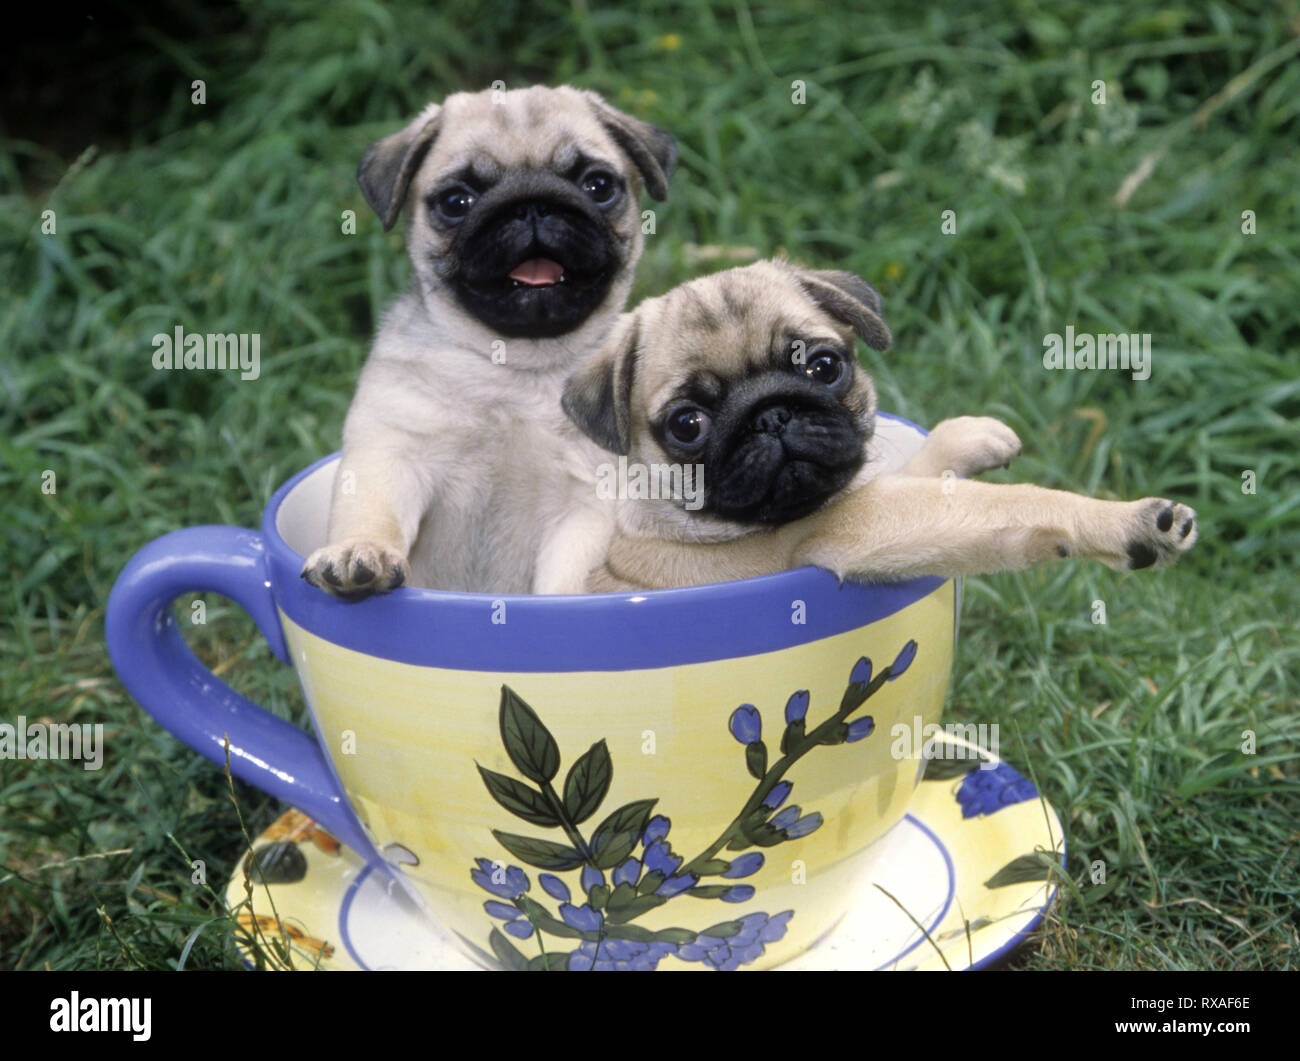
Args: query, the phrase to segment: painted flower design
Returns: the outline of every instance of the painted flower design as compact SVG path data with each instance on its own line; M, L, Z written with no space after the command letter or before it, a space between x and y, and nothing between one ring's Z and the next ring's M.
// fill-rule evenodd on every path
M963 818L991 814L1007 806L1038 798L1038 792L1032 783L1004 761L991 770L975 769L966 774L957 790L957 799L961 806Z
M761 716L759 712L753 705L744 704L734 710L729 723L729 729L736 740L743 744L749 744L761 739Z
M587 941L570 953L566 968L570 971L655 971L663 958L676 952L678 945L662 942L644 942L621 939L607 940L598 943Z
M677 948L676 955L683 960L704 963L719 971L733 971L741 965L755 961L765 953L765 944L779 941L784 936L794 911L788 910L774 916L758 912L747 915L734 924L739 926L734 934L713 936L706 932L699 935L694 943L683 945Z
M809 723L810 691L796 690L784 703L784 725L769 737L779 748L764 742L762 713L756 705L743 702L726 718L727 731L744 749L745 768L757 784L735 816L716 839L690 859L673 849L670 818L653 812L658 799L633 800L601 818L593 818L609 791L614 767L605 740L598 741L560 777L560 746L535 711L507 686L502 687L500 728L507 755L524 780L477 766L490 795L507 810L535 827L559 830L558 840L492 829L493 837L515 858L538 869L539 894L532 895L529 875L519 866L478 857L470 878L491 895L483 909L502 924L488 936L492 954L479 953L507 969L655 970L666 957L726 972L760 959L769 945L784 938L795 911L752 911L703 929L681 927L650 929L636 923L641 916L683 895L730 904L748 904L759 892L753 883L733 883L761 872L768 857L760 850L807 837L824 824L823 814L787 803L795 785L784 776L796 762L820 747L859 742L874 733L874 718L856 712L887 682L902 676L917 654L916 641L909 641L878 675L866 656L855 663L838 709L816 724ZM958 793L967 816L1036 795L1025 780L1008 767L1000 779L989 777ZM528 958L505 937L539 940L539 954ZM543 935L565 942L542 946ZM1023 796L1017 782L1030 788Z
M530 882L523 870L515 866L506 866L502 863L495 863L480 857L476 861L479 868L471 871L471 877L481 888L503 899L516 900L530 888ZM484 903L484 910L491 916L506 922L502 926L507 933L519 939L526 939L532 936L534 930L520 907L496 900L489 900Z
M477 858L478 869L471 870L471 878L482 888L503 899L515 899L530 888L530 882L525 872L517 866L506 866L500 862L495 863L485 858Z

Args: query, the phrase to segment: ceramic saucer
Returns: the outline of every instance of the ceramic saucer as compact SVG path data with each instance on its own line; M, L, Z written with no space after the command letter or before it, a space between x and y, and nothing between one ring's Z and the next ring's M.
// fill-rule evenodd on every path
M1063 831L1056 813L1038 794L1032 783L1007 764L953 735L939 738L941 756L931 761L903 820L874 846L856 905L828 935L779 970L961 969L986 967L1008 954L1035 930L1051 902L1065 857ZM246 964L275 968L476 970L482 968L463 955L450 935L433 926L389 875L366 864L299 812L291 809L259 837L242 866L253 868L251 908L243 869L228 884L227 901L239 927L237 943Z

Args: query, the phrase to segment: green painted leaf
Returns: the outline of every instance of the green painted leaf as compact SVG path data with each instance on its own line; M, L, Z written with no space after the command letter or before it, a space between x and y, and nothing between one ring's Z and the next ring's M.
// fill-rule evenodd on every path
M574 868L583 862L583 857L579 852L570 846L542 839L527 837L498 830L492 830L493 835L511 854L530 865L546 870L561 871Z
M587 932L571 927L559 919L549 918L544 922L539 922L540 926L544 928L545 934L570 939L595 940L597 934L593 932Z
M621 924L628 922L661 905L668 901L666 898L656 895L641 895L629 902L616 911L607 909L605 916L610 923Z
M608 792L612 778L612 762L604 738L594 744L569 770L564 784L563 805L573 824L579 824L595 813Z
M765 820L771 812L768 808L761 808L741 823L741 830L745 843L738 845L734 840L728 845L729 849L739 850L746 846L754 845L764 847L769 847L785 841L785 834L771 825Z
M789 754L794 745L803 740L806 734L806 725L804 719L799 719L787 725L782 737L780 748L783 755Z
M588 894L588 901L593 909L599 911L604 908L610 896L610 888L606 885L596 885Z
M751 775L761 781L766 774L767 764L767 752L766 745L761 740L749 743L746 747L746 757L747 767Z
M648 873L643 876L639 882L637 890L642 894L655 893L667 878L661 871L655 870Z
M784 832L766 823L750 831L749 839L754 845L762 847L771 847L783 842L787 839Z
M760 806L744 819L740 824L740 831L738 836L728 843L726 850L739 851L754 845L751 834L765 823L768 817L772 814L772 810L764 806Z
M1041 853L1033 853L1018 857L1003 867L985 883L985 887L996 888L1018 883L1048 879L1052 863Z
M590 841L593 862L598 869L612 869L627 857L639 841L653 807L658 799L645 799L626 804L609 815L595 830Z
M528 968L532 971L567 971L569 952L549 952L544 955L537 955L530 960Z
M721 885L705 885L691 888L686 893L697 898L706 899L716 899L728 893L731 889L730 885L725 886Z
M573 928L552 915L539 903L524 893L515 901L515 905L524 912L529 921L539 932L567 938L587 938L587 934L580 930Z
M728 871L731 867L731 862L719 859L711 859L699 865L696 871L699 876L719 875Z
M944 781L959 777L971 772L979 766L981 759L931 759L926 762L923 780L928 781Z
M493 928L488 940L492 949L503 968L509 971L528 971L530 962L498 929Z
M551 809L542 794L516 779L495 772L475 764L489 792L495 800L513 814L531 823L545 827L557 827L562 823Z
M610 894L606 905L608 911L612 913L626 906L637 897L636 889L628 883L624 882L618 884Z
M654 934L649 930L641 926L626 924L628 925L607 926L606 933L606 939L625 939L643 942L651 942Z
M717 938L728 938L737 934L743 929L742 923L738 920L729 920L718 924L704 930L699 934L706 936Z
M667 928L652 933L651 937L653 942L664 942L678 944L692 943L697 939L699 934L690 930L679 928ZM738 928L740 924L736 923Z
M868 684L851 683L847 686L841 702L840 711L846 716L858 708L877 691L889 679L892 669L892 664L884 667L876 673Z
M515 902L516 906L521 909L535 927L542 925L554 919L541 904L526 894L521 894Z
M503 684L500 708L500 729L504 746L511 760L524 776L539 784L550 782L558 772L560 761L558 745L535 711L507 686Z
M840 713L850 713L862 705L868 697L868 686L857 683L849 683L841 700Z

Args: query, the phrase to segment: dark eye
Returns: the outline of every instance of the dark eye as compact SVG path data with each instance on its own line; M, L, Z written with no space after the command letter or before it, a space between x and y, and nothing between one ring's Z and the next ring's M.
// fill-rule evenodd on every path
M591 198L597 205L606 205L613 201L619 190L619 185L616 177L608 171L597 169L588 172L579 182L581 190Z
M844 380L847 374L847 366L843 357L837 352L822 348L812 351L808 356L804 368L805 375L815 382L834 387Z
M680 407L669 414L665 421L664 430L671 440L683 448L693 448L703 445L711 428L711 416L697 406L689 405Z
M477 195L471 190L462 186L457 186L439 193L433 200L434 209L440 217L448 221L458 221L464 218L468 213L477 199Z

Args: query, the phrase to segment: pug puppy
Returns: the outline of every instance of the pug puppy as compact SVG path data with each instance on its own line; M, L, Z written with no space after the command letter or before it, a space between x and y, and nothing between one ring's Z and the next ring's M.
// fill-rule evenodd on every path
M407 246L414 270L414 290L394 302L383 319L347 415L326 543L307 558L301 576L338 597L357 598L407 585L493 593L531 592L539 555L572 508L569 465L582 462L580 439L559 408L563 381L575 365L598 347L623 308L643 246L641 192L663 201L678 152L668 132L614 109L593 91L542 87L451 95L366 151L358 170L359 185L387 231L407 209Z
M872 448L877 404L872 381L855 356L855 336L881 352L891 343L877 291L852 273L806 270L782 261L767 261L694 280L624 316L607 345L572 377L562 398L565 411L590 438L635 466L680 468L681 496L618 500L601 562L572 591L601 592L668 588L758 576L813 564L843 579L889 581L924 575L957 576L1016 569L1067 556L1090 557L1120 570L1169 564L1196 541L1196 512L1170 500L1106 501L1030 485L995 485L965 478L1008 463L1021 447L1014 431L990 417L962 417L940 422L898 473L881 474L884 454Z

